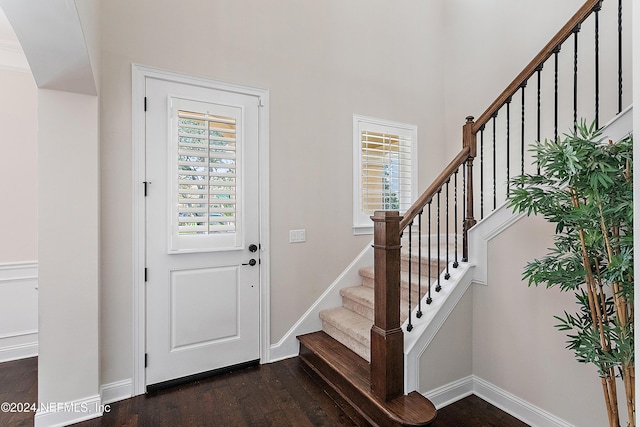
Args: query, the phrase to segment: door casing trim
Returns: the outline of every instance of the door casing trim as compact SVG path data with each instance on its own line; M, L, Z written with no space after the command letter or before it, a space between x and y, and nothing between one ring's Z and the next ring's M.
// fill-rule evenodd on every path
M269 188L269 90L213 80L208 78L189 75L132 63L132 244L132 262L133 316L132 327L133 395L145 394L146 388L145 370L146 304L145 288L146 240L146 217L144 193L145 169L145 82L147 78L152 78L242 94L256 97L258 107L259 193L260 237L261 250L260 291L260 363L269 363L270 341L270 281Z

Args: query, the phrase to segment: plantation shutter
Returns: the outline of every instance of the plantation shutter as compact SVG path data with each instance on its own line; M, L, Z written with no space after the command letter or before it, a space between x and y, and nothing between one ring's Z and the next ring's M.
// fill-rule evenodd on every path
M177 124L178 147L177 176L177 219L179 235L210 235L236 232L237 204L236 129L236 119L227 117L191 111L179 110Z
M411 162L412 142L410 137L393 134L362 130L360 134L361 152L361 213L370 215L377 210L396 210L403 212L410 208L412 187L412 166Z

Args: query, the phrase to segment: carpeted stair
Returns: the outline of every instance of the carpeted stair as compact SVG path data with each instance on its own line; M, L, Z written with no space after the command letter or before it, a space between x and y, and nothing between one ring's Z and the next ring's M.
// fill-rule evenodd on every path
M372 266L360 269L361 284L351 287L343 288L340 292L342 299L342 306L321 311L320 315L324 332L341 343L367 361L370 361L370 331L373 324L374 314L373 310L374 302L374 268ZM439 275L446 268L446 254L442 251L438 266L437 247L432 244L431 253L431 258L428 257L428 247L422 246L422 260L417 257L417 246L413 248L411 259L411 274L412 278L411 301L412 309L416 307L418 300L426 295L429 283L434 283ZM405 321L408 316L409 306L409 258L408 250L402 250L401 255L401 322ZM419 270L422 277L420 295L418 291L418 274ZM435 284L430 292L435 293ZM430 267L431 277L429 277L429 263Z

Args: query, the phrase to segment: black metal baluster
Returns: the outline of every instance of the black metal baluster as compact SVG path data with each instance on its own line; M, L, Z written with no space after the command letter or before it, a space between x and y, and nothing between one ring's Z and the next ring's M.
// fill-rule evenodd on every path
M497 112L492 115L493 123L493 210L495 210L497 205L496 192L496 118L498 113Z
M484 135L485 125L483 124L480 128L480 188L480 218L483 219L484 215Z
M558 141L558 81L559 77L558 72L558 59L560 50L560 46L558 46L553 50L554 56L554 141Z
M408 245L409 249L408 260L408 317L407 332L409 332L413 329L412 320L411 309L412 283L412 279L411 275L412 269L412 232L413 220L408 226L408 233L409 239Z
M581 28L580 23L573 29L574 35L574 72L573 81L574 85L573 92L573 111L574 133L577 129L577 125L578 93L578 34Z
M594 8L595 30L594 45L595 43L595 127L599 129L599 109L600 105L599 94L600 90L599 83L599 20L599 13L601 9L602 5L602 0Z
M521 86L521 163L521 175L524 175L525 153L525 89L527 85L527 82L524 82Z
M537 74L537 132L536 141L540 143L541 137L541 73L543 68L543 64L541 64L536 68ZM540 167L538 164L537 170L537 174L540 175Z
M457 186L458 178L458 174L459 168L454 173L454 259L455 257L453 267L457 269L459 265L458 260L458 196L457 198L458 190L458 184Z
M467 230L467 223L464 219L466 212L466 201L467 197L466 195L467 191L467 187L466 182L468 169L467 165L468 159L463 165L463 169L462 173L463 179L463 210L462 208L463 216L463 222L462 229L463 233L463 256L462 261L467 263L468 259L468 253L465 258L464 248L467 248L468 237Z
M440 196L442 188L440 188L437 193L437 271L438 277L437 281L436 292L438 292L441 290L440 275L441 270L440 263L440 234L441 230L440 223L440 219L441 203Z
M622 41L623 33L623 7L622 0L619 0L618 3L618 113L622 112L623 102L623 39Z
M445 200L446 208L446 220L445 243L446 253L445 251L446 257L446 270L445 279L448 280L450 279L449 264L449 189L450 177L446 182L446 202Z
M423 210L421 210L418 215L418 309L416 315L417 318L421 318L423 313L422 314L421 303L422 293L421 289L422 273L422 220Z
M507 143L506 150L506 185L507 187L506 192L506 196L509 197L509 190L510 184L509 186L510 172L510 106L512 99L510 95L506 101L506 145Z
M429 218L428 225L428 284L427 297L426 304L432 304L431 290L431 286L432 282L431 277L431 236L431 225L432 221L431 208L432 200L429 200L428 205L428 220Z

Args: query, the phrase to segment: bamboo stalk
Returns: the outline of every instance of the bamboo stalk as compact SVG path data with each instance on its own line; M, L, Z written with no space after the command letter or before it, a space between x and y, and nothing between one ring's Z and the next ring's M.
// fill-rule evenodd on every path
M586 242L583 229L578 230L581 247L583 265L585 269L585 280L587 287L587 293L591 317L594 328L598 330L603 351L610 352L610 346L604 332L603 318L600 303L595 302L605 296L599 297L593 275L591 269L590 257L586 248ZM619 416L617 408L617 396L615 378L615 374L609 369L603 371L601 378L604 396L610 427L619 427ZM580 201L574 189L569 186L569 191L574 209L580 208Z
M619 283L614 281L612 284L613 296L617 314L622 326L626 326L628 320L627 315L625 298L620 295L620 290ZM598 205L600 217L600 225L604 238L609 264L612 262L613 256L613 251L609 237L609 231L606 226L601 201Z
M611 427L619 427L619 417L616 385L615 374L610 368L606 379L608 386L608 397L610 400L610 405L613 422L612 424L610 420Z
M623 382L625 390L627 411L628 411L629 423L630 427L635 427L635 381L631 382L631 377L635 376L631 374L631 370L627 363L624 363L622 369L624 378ZM624 330L627 325L629 317L628 318L627 302L625 297L620 295L620 285L617 281L613 281L612 287L615 306L620 326ZM612 262L614 250L611 243L603 215L602 202L598 204L600 216L601 228L604 236L609 264ZM619 240L619 227L612 227L612 233Z
M610 427L618 427L618 426L614 424L614 421L613 414L610 401L608 395L609 395L608 390L607 383L605 377L601 376L601 384L602 384L605 403L609 424Z
M629 421L629 427L635 427L635 420L634 389L634 379L631 375L631 371L627 365L623 370L624 372L624 382L626 398L626 402Z

